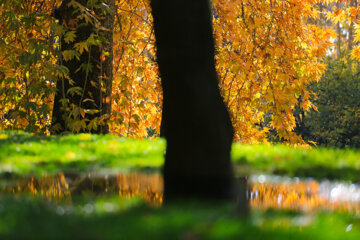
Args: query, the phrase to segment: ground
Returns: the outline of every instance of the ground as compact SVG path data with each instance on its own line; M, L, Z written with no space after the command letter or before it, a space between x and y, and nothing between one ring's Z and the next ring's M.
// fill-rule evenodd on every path
M248 217L244 219L237 215L235 203L201 203L192 201L163 206L147 200L145 195L139 194L120 185L119 177L135 172L149 176L154 173L160 175L165 145L164 140L130 140L107 135L103 136L85 134L56 137L42 137L20 132L0 132L0 239L229 239L337 239L360 239L360 218L356 211L346 211L339 209L335 212L328 210L315 210L311 211L279 209L260 209L253 206ZM288 176L311 177L317 179L325 178L345 181L360 182L360 151L317 148L311 150L299 149L278 145L274 146L257 145L253 146L234 144L232 152L233 161L237 175L260 174L274 174ZM95 173L106 177L106 181L89 181L89 173ZM75 175L81 178L80 184L67 184L63 177L77 181ZM83 186L82 190L72 189L72 185ZM131 177L125 180L131 185ZM111 188L112 183L116 185L116 189ZM141 185L137 191L141 193Z

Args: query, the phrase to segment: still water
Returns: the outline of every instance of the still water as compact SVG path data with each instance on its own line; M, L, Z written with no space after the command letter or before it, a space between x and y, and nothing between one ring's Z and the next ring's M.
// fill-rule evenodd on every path
M109 175L102 175L90 173L85 175L71 174L60 173L54 176L15 178L0 179L0 194L21 195L28 195L42 197L54 202L72 203L74 198L84 196L118 196L124 198L133 198L135 197L143 199L152 205L160 205L163 200L162 194L163 190L163 180L161 174L150 174L136 173ZM250 206L254 209L266 209L270 208L294 210L309 212L316 210L342 211L360 214L360 186L352 183L321 181L319 182L311 179L285 178L285 177L261 175L253 175L247 178L248 184L248 197Z

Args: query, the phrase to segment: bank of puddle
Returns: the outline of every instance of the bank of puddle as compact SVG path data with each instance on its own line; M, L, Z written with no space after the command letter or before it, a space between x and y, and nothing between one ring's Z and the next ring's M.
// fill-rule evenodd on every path
M60 173L54 176L32 177L0 179L0 195L28 195L42 197L56 203L64 203L71 204L75 198L83 196L105 196L113 197L118 196L122 198L140 198L152 205L161 205L163 198L163 179L161 174L152 174L136 173L109 175L102 175L90 173L85 175L69 174ZM352 183L338 182L333 182L325 180L320 182L310 179L289 178L276 176L258 175L253 175L245 179L248 183L248 188L247 193L251 209L278 209L295 210L307 212L322 210L349 212L356 214L360 214L360 186ZM245 181L242 177L241 181Z

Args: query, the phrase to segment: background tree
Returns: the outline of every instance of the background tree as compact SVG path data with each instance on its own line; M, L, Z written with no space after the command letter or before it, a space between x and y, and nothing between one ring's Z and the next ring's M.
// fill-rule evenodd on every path
M58 80L56 85L57 91L55 98L52 117L52 133L59 133L69 130L75 132L109 133L109 129L106 122L110 116L113 67L112 47L113 43L113 29L115 4L114 0L86 1L88 0L63 0L61 6L54 12L63 29L57 31L64 31L60 45L62 56L60 57L61 65L65 66L69 71L68 76Z
M315 142L320 145L328 147L360 147L360 138L359 134L360 130L360 87L359 64L348 56L341 59L334 59L329 57L325 59L328 65L328 68L322 80L311 85L310 88L316 95L316 99L314 99L314 103L317 107L319 111L311 111L302 118L303 127L300 133L306 140Z
M158 61L163 90L163 102L162 123L167 144L164 169L164 201L180 198L191 197L210 198L214 199L221 198L230 198L232 194L232 183L233 177L230 159L230 154L233 132L229 116L221 97L218 86L217 74L215 69L213 33L212 29L210 5L208 0L175 0L171 1L165 0L152 0L151 4L154 21Z
M23 0L15 0L13 1L0 1L0 113L0 129L23 129L27 131L39 133L48 133L48 127L50 124L50 115L52 107L52 98L55 91L54 84L59 75L63 75L64 71L56 62L57 53L54 49L53 33L49 30L56 25L54 19L49 15L56 4L55 0L44 1L36 0L27 1Z

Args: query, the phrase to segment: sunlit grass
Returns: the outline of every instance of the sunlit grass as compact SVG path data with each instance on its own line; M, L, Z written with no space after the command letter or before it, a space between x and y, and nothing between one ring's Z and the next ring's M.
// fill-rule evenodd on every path
M294 148L283 145L243 145L235 143L237 144L233 144L232 153L233 162L242 166L248 166L249 173L253 172L257 173L261 172L273 174L285 175L293 177L313 177L319 179L325 178L332 179L337 179L355 181L360 181L360 151L353 149L338 149L320 148L306 149Z
M163 163L163 154L165 147L165 141L160 139L155 141L149 140L140 140L120 138L109 135L95 135L85 134L61 136L41 137L24 133L6 132L7 138L0 139L0 172L11 172L19 174L50 172L56 172L65 170L88 171L100 170L119 171L127 171L143 167L152 168L160 168Z
M109 135L95 135L85 134L61 136L42 137L20 132L0 132L0 173L31 174L53 173L74 170L79 172L96 171L126 172L134 170L152 170L159 171L164 161L163 155L166 145L165 141L161 139L155 140L141 140L121 138ZM337 179L360 181L360 151L351 149L336 149L314 148L310 150L306 149L297 149L282 145L242 145L235 142L232 149L232 157L237 174L262 173L306 177Z

